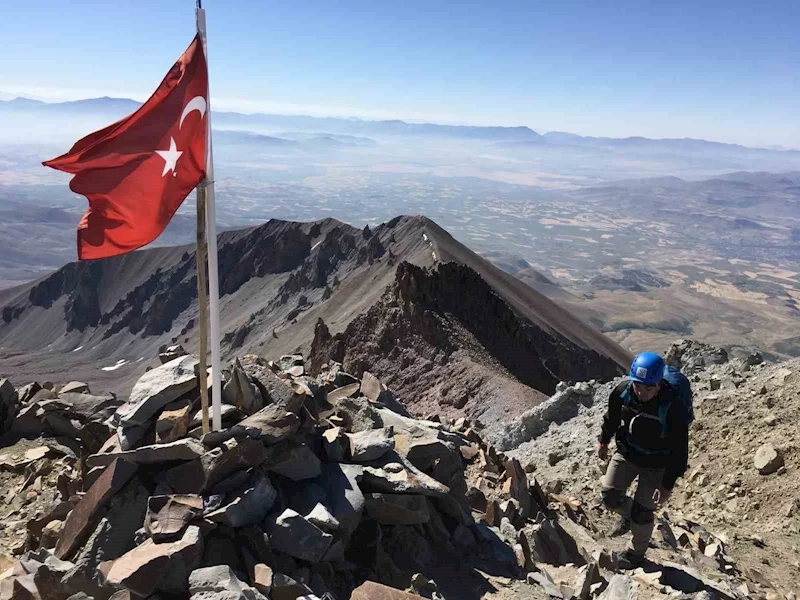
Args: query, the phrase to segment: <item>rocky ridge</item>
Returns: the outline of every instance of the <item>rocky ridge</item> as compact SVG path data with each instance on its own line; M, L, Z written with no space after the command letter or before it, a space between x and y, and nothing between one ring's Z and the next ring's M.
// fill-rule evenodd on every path
M752 581L735 583L732 590L750 598L789 598L798 593L797 582L800 577L800 498L797 491L800 480L796 471L798 456L796 415L800 409L800 360L768 364L757 352L743 358L730 359L726 350L682 339L665 352L668 361L689 376L694 392L695 419L690 432L690 460L686 478L680 479L669 502L659 517L654 561L675 560L682 552L693 566L716 563L721 572L732 572L731 563ZM538 427L525 427L532 417L526 414L508 427L508 436L519 440L518 431L527 431L527 440L507 453L516 458L551 492L582 501L591 519L601 525L596 534L611 530L613 519L599 503L601 479L606 467L595 455L595 445L608 397L620 379L601 384L596 382L566 386L541 407L559 416ZM623 548L621 540L602 539L609 548ZM673 536L679 542L677 550L670 545Z
M614 376L630 360L627 351L552 301L469 250L428 218L403 216L361 230L331 219L307 224L274 220L251 229L223 232L219 237L222 349L226 363L251 351L268 357L303 352L314 369L331 358L356 373L367 370L383 378L415 411L476 418L481 411L494 410L481 418L488 425L505 419L512 408L530 408L552 393L558 381ZM0 291L0 373L15 382L79 379L126 397L161 347L179 343L192 350L199 348L194 247L150 248L99 262L72 263L39 281ZM332 339L314 338L321 319ZM496 408L490 398L506 399ZM435 385L447 377L451 385Z
M12 386L0 381L7 443L24 434L0 459L8 508L0 541L0 594L4 599L63 600L155 598L234 599L408 599L668 598L793 598L791 575L780 536L796 543L795 532L766 530L775 509L764 498L786 497L796 453L791 443L788 415L773 405L775 417L769 442L784 464L771 473L777 459L767 451L761 468L742 457L738 486L715 487L720 468L692 471L670 508L659 516L659 531L647 566L634 572L620 572L615 559L623 541L603 537L610 518L595 502L600 466L589 455L610 384L564 384L537 417L524 416L524 444L505 455L484 438L482 426L467 419L413 418L391 389L368 371L356 378L336 362L324 363L316 377L307 376L303 356L288 355L273 363L254 355L243 356L225 373L223 430L203 435L199 423L196 360L176 346L162 353L162 365L144 374L125 403L110 394L92 394L86 384ZM791 411L800 383L796 364L764 365L757 356L701 367L696 357L705 353L704 366L720 354L687 342L669 356L684 366L693 364L698 417L693 434L693 461L709 456L716 464L731 459L713 435L719 412L729 416L738 411L718 409L720 390L737 398L780 398ZM755 424L728 434L746 446L762 428ZM752 566L752 548L761 548L771 564ZM730 493L745 500L741 507L718 508ZM745 519L764 531L746 534Z

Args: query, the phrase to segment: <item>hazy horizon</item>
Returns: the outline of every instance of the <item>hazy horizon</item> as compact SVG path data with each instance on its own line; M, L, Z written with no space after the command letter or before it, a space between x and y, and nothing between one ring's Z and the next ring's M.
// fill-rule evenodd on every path
M783 1L756 7L743 0L654 7L627 0L610 5L584 1L546 6L507 2L496 5L409 3L377 9L373 4L354 2L345 9L320 2L274 7L248 0L219 3L206 1L212 102L220 110L483 125L526 125L537 131L566 131L586 136L669 138L698 138L758 147L796 147L800 132L793 100L798 97L800 44L794 32L800 20L800 5ZM139 2L135 11L113 4L79 3L65 13L58 2L44 0L37 3L11 3L0 26L6 50L0 58L0 89L10 94L60 101L104 95L145 100L194 35L193 3Z

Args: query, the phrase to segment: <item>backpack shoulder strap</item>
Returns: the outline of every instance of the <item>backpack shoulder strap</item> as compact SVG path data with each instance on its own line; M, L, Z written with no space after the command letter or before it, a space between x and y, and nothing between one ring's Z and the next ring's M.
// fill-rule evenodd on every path
M614 392L619 394L623 402L623 405L628 406L632 403L633 398L631 392L632 382L629 380L625 380L618 385Z

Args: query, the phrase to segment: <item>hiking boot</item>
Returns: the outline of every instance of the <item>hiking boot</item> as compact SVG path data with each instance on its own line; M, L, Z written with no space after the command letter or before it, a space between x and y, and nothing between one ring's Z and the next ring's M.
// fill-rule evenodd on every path
M613 528L610 533L610 537L618 537L625 534L629 532L631 528L631 522L629 517L620 516L618 520Z
M639 567L644 563L645 559L644 555L635 553L635 552L629 549L623 552L619 555L618 564L620 570L633 570Z

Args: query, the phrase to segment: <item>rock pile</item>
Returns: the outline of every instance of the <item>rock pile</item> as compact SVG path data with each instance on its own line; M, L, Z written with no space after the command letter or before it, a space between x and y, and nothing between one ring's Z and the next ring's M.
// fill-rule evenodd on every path
M8 547L17 558L0 555L0 600L130 600L140 598L212 600L433 599L459 600L668 598L793 598L759 567L740 565L733 555L742 536L715 533L697 517L670 510L659 515L653 559L645 568L622 574L617 567L617 547L604 538L608 516L592 500L600 471L590 458L604 400L615 382L561 384L551 400L524 414L497 445L486 440L478 423L413 418L385 384L365 371L359 378L328 362L317 377L308 377L302 356L286 356L273 363L252 354L236 360L224 374L222 431L202 433L196 360L177 347L162 353L162 365L144 374L125 403L107 394L92 395L86 385L1 387L14 415L10 431L42 437L35 442L23 440L0 459L0 472L14 475L13 498L0 540L24 534ZM695 373L700 432L707 432L712 395L763 384L769 388L762 396L778 395L774 381L791 382L794 375L742 362L725 362ZM762 450L747 465L753 477L773 478L794 459L783 444ZM701 468L687 476L687 490L710 485L711 474ZM773 432L784 426L784 413L778 411ZM783 509L788 518L798 513L797 502ZM520 439L528 440L518 450L503 454ZM720 379L719 391L712 392L712 379ZM691 501L679 490L678 500Z
M0 577L3 598L62 600L80 594L104 600L113 595L214 598L443 598L470 597L495 574L522 583L538 564L584 564L587 560L549 507L549 498L516 461L504 458L464 419L451 423L413 419L386 386L368 372L358 379L333 362L316 378L306 377L302 356L287 356L274 364L251 354L233 362L223 389L223 430L202 434L196 359L174 348L162 354L162 365L143 374L125 403L110 395L91 395L87 385L11 387L7 394L19 414L11 429L19 434L71 441L71 448L35 447L19 460L9 460L9 468L24 469L49 456L59 456L51 506L43 507L27 522L25 539L12 550L21 556ZM472 563L488 573L477 584L462 576L436 575L445 566L459 574Z

